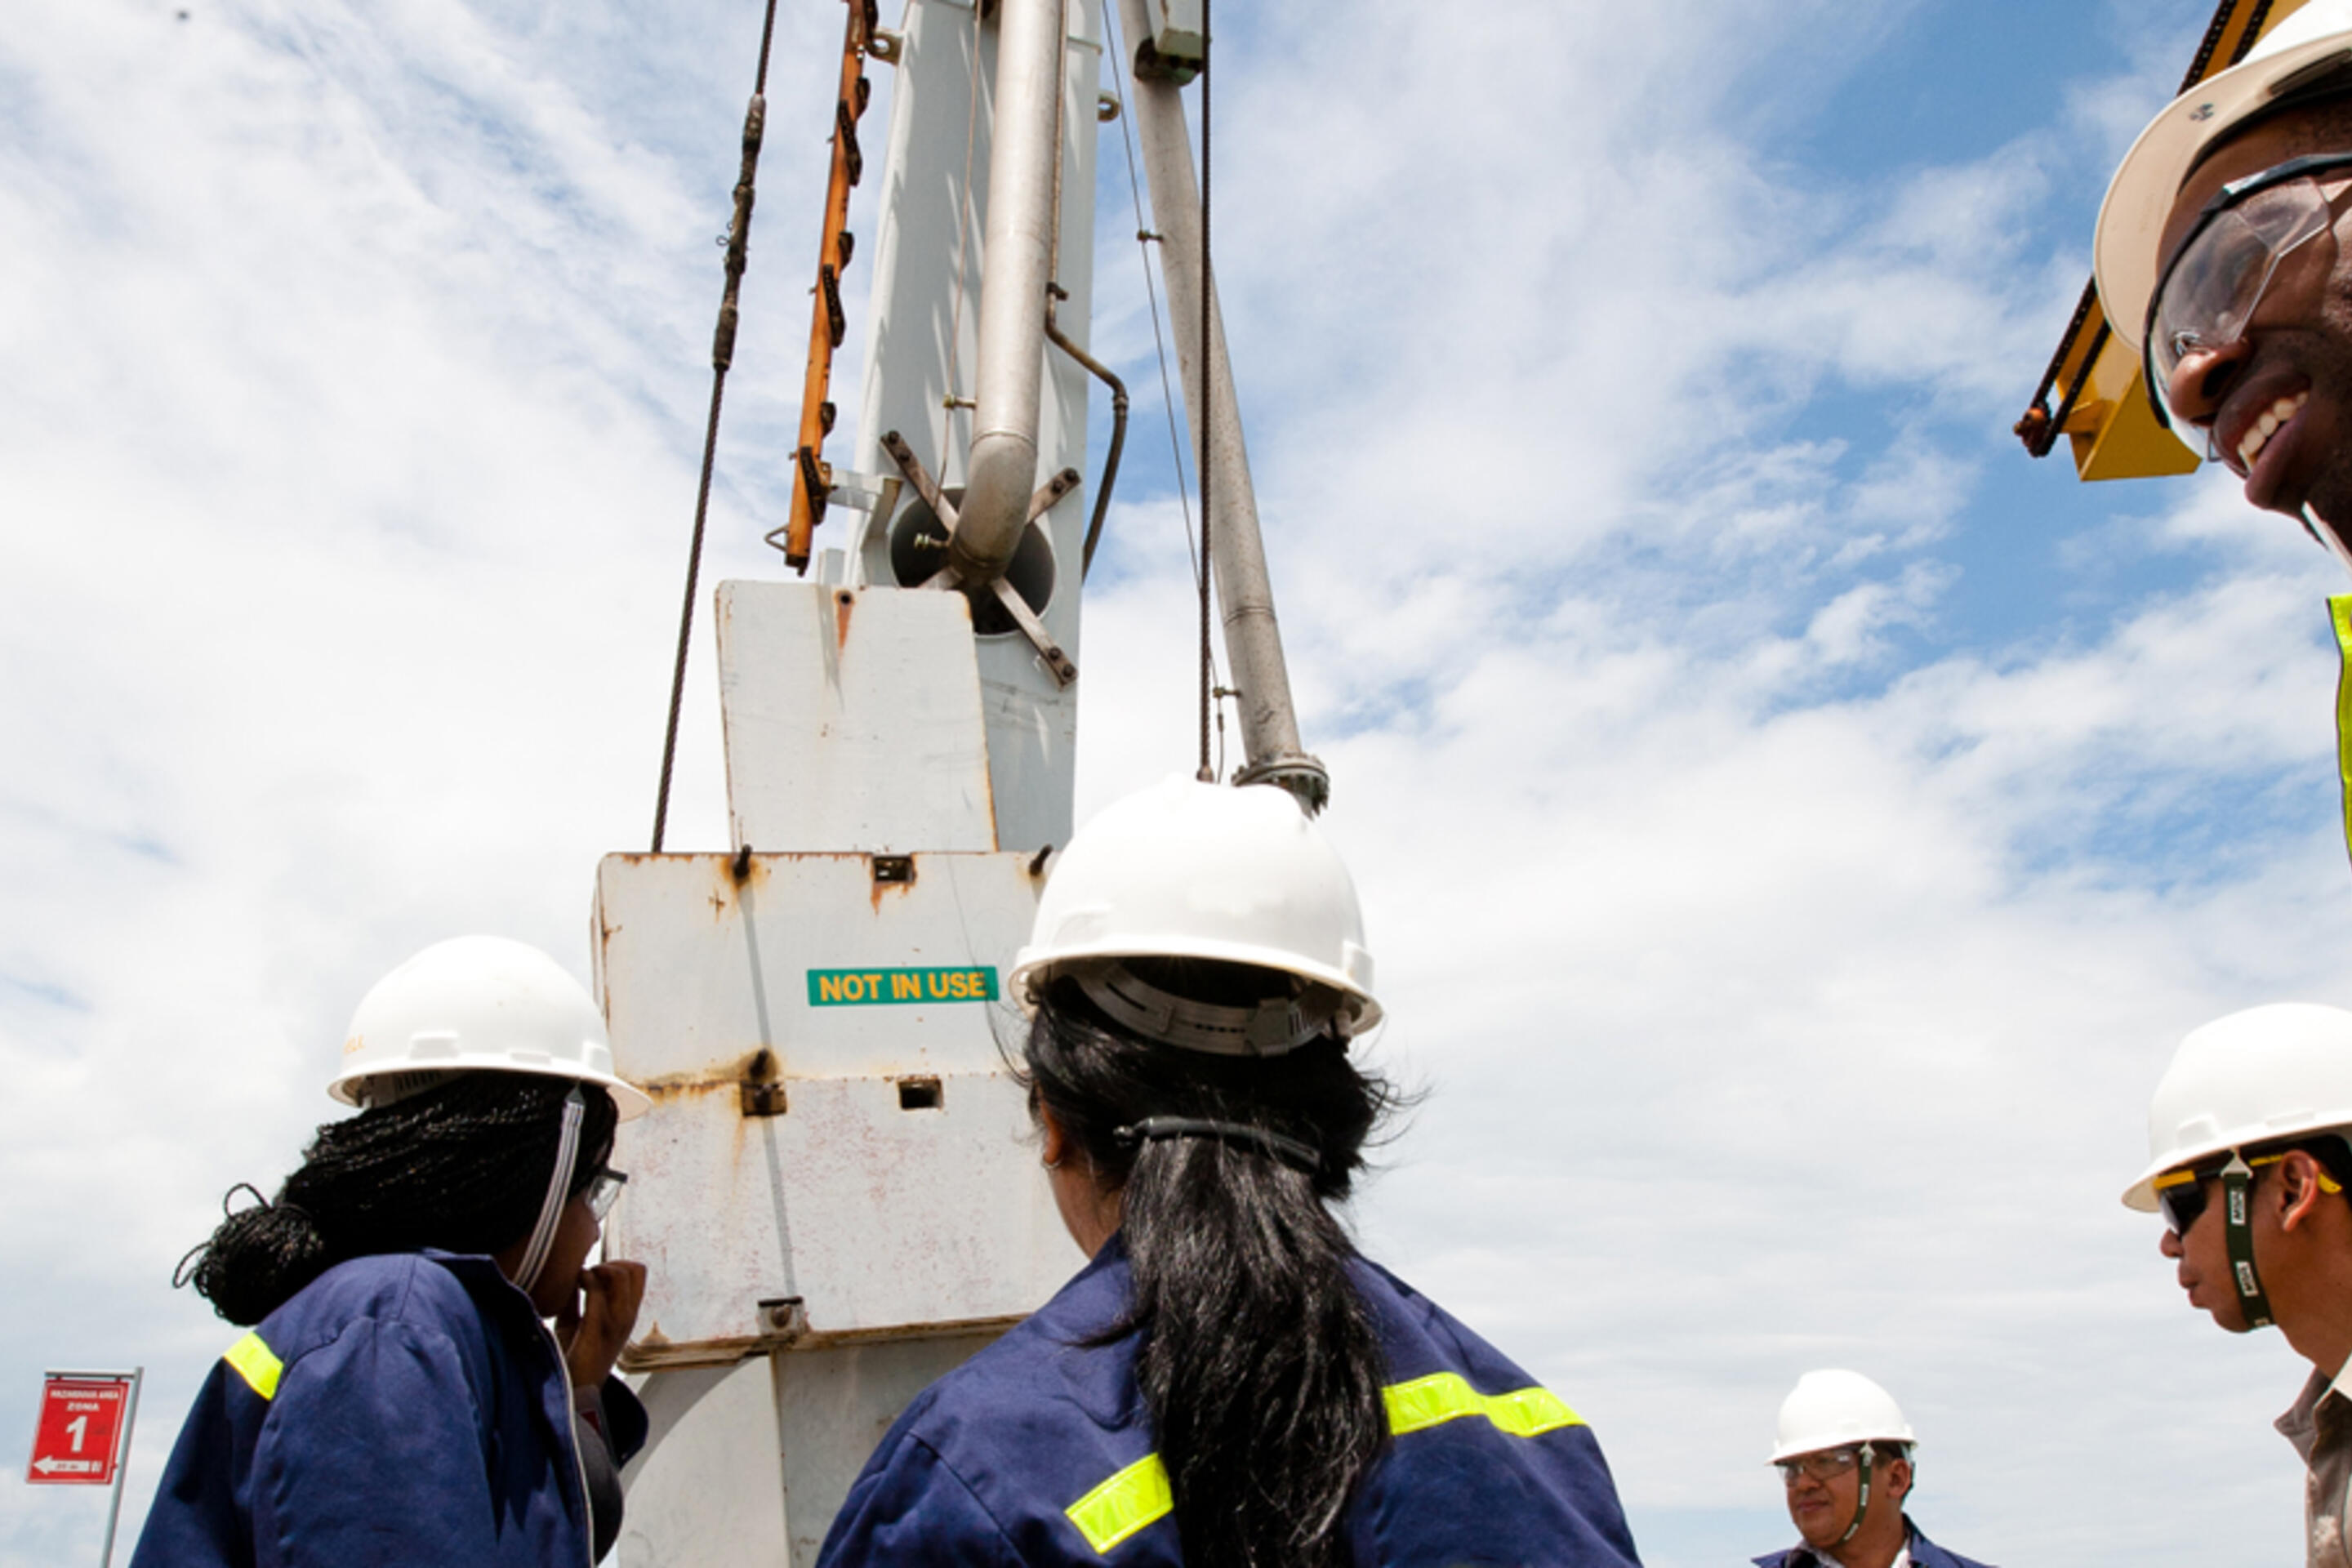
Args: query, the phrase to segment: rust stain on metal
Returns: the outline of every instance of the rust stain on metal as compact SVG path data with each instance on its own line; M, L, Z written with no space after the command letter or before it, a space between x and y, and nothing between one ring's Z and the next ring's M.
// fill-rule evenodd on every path
M1018 1324L1027 1314L1009 1314L848 1331L803 1329L799 1331L721 1337L695 1342L672 1342L653 1333L625 1347L618 1361L623 1371L635 1372L733 1364L753 1354L779 1351L815 1351L855 1345L1002 1334Z
M722 1092L757 1083L774 1083L779 1074L774 1054L763 1047L742 1057L733 1063L636 1081L637 1087L658 1104L694 1100L715 1092Z
M740 1085L740 1110L744 1117L769 1117L785 1114L788 1109L785 1086L781 1082L778 1063L772 1052L763 1047L751 1058Z
M856 595L851 591L845 589L835 592L836 618L836 646L845 645L848 636L850 624L856 603Z
M910 891L917 879L917 862L912 855L877 854L872 857L870 901L875 913L879 914L885 891L893 891L903 895Z

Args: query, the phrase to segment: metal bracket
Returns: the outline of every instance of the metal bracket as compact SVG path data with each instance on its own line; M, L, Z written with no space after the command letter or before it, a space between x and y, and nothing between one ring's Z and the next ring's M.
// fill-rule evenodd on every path
M1065 468L1054 476L1048 482L1034 492L1029 505L1024 521L1033 522L1082 482L1082 475L1074 468Z
M1238 772L1233 780L1236 785L1268 784L1282 788L1293 795L1309 816L1318 814L1328 803L1330 786L1328 771L1317 757L1295 752L1275 755L1249 764Z
M882 438L884 447L919 495L932 510L951 537L958 521L958 513L898 431L886 432Z
M1009 582L1000 577L989 584L995 595L1035 648L1058 686L1066 688L1076 680L1078 672L1075 664L1053 639L1042 622Z

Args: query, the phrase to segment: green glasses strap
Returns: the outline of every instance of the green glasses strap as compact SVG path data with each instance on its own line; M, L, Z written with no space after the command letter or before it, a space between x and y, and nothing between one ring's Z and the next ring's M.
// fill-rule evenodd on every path
M2220 1175L2223 1187L2226 1242L2234 1281L2249 1329L2270 1326L2274 1320L2255 1268L2251 1226L2251 1190L2254 1175L2241 1154L2235 1152Z

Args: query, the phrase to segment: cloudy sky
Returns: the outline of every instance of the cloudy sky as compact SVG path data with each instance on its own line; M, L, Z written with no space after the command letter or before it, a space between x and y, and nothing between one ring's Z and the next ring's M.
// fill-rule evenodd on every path
M1328 762L1393 1020L1377 1053L1428 1094L1360 1207L1366 1245L1527 1363L1594 1422L1652 1563L1727 1563L1790 1538L1765 1455L1778 1399L1808 1367L1854 1365L1891 1386L1925 1438L1915 1518L1949 1546L2012 1565L2290 1560L2299 1552L2299 1469L2268 1424L2303 1374L2275 1334L2229 1341L2182 1305L2148 1221L2115 1202L2142 1157L2146 1097L2179 1035L2224 1010L2288 996L2352 1004L2340 951L2352 909L2332 760L2326 558L2216 477L2086 488L2008 436L2074 303L2106 171L2189 58L2209 0L1506 0L1220 8L1217 259L1307 742ZM28 1431L42 1367L143 1363L151 1375L124 1518L133 1527L223 1325L168 1279L233 1181L275 1184L305 1138L349 1007L381 970L434 938L484 928L538 941L584 972L593 864L648 830L739 123L760 22L748 0L629 7L594 0L32 0L0 32L0 1434ZM1190 762L1185 553L1121 154L1104 142L1095 342L1139 390L1133 457L1087 601L1080 812ZM783 519L840 6L783 0L760 209L705 577L782 575L759 535ZM0 1565L94 1558L103 1503L77 1489L30 1489L0 1448ZM671 847L724 847L714 684L706 647L693 668Z

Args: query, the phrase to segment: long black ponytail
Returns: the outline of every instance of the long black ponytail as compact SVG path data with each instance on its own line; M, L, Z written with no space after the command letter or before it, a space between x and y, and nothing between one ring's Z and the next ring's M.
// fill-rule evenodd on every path
M576 1192L596 1174L611 1149L617 1111L607 1090L562 1078L503 1072L467 1072L411 1097L320 1128L299 1169L288 1178L276 1200L229 1213L212 1236L184 1258L173 1283L191 1284L232 1324L256 1324L330 1268L352 1258L432 1247L460 1253L493 1253L526 1237L533 1228L559 1152L564 1099L576 1086L586 1100L569 1190Z
M1346 1507L1386 1440L1383 1361L1374 1324L1346 1275L1356 1250L1331 1205L1349 1196L1366 1141L1400 1098L1385 1080L1357 1069L1343 1040L1326 1034L1280 1056L1222 1056L1139 1040L1105 1016L1066 976L1049 986L1030 1030L1023 1069L1034 1099L1075 1143L1101 1189L1123 1194L1122 1234L1134 1289L1128 1315L1106 1337L1138 1334L1138 1378L1172 1492L1185 1559L1197 1564L1334 1567L1349 1563ZM1241 1137L1136 1137L1137 1125L1154 1116L1198 1118L1255 1128L1306 1147L1294 1154ZM1233 988L1237 966L1189 963L1154 974L1156 984L1194 994Z

